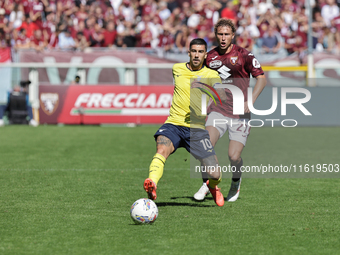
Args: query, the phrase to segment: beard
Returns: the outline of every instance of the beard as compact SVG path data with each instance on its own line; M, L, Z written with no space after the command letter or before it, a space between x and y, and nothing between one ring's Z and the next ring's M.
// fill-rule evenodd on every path
M191 61L191 65L194 67L199 67L202 63L203 62L198 59L194 59Z

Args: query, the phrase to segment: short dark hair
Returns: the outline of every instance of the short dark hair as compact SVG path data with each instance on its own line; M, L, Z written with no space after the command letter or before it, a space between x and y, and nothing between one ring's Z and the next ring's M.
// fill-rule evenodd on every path
M207 44L205 40L201 38L195 38L197 39L193 39L190 43L190 47L189 48L191 51L192 45L204 45L205 47L206 52L207 50Z

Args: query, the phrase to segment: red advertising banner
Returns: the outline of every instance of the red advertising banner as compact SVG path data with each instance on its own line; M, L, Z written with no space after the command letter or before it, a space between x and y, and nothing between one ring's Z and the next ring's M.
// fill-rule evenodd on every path
M7 47L9 48L0 48L0 62L3 63L11 60L11 48Z
M173 86L117 86L113 85L97 86L83 86L79 85L61 86L39 86L40 110L39 108L40 123L54 124L58 123L71 124L103 124L108 123L112 124L117 123L156 124L160 124L164 122L169 114L173 91Z

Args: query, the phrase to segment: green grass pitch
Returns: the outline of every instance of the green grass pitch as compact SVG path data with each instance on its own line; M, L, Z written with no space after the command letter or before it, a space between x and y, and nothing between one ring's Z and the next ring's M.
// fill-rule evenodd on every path
M129 214L130 207L135 200L146 196L142 184L148 173L148 167L155 150L153 135L159 126L144 126L135 128L83 126L42 126L35 128L24 126L8 126L0 130L0 254L177 254L340 254L340 225L339 220L340 190L339 179L295 178L244 178L239 200L234 203L226 203L223 208L216 207L211 197L200 203L192 200L193 195L201 185L201 181L190 177L190 156L184 149L180 149L167 160L163 177L159 182L157 203L160 215L153 225L134 225ZM253 128L243 155L244 165L277 164L298 164L339 163L339 128L300 128ZM219 185L226 197L230 184L230 176L225 173L223 182Z

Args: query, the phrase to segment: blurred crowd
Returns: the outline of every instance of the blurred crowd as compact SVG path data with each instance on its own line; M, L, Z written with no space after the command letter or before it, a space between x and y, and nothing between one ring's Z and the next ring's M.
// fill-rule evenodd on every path
M237 28L235 43L251 51L255 49L259 52L273 54L284 51L288 54L296 52L303 53L307 48L308 14L306 8L307 0L185 0L40 0L0 0L0 39L2 48L9 47L13 49L29 48L41 51L56 48L64 50L69 49L83 51L92 47L143 47L157 49L161 49L165 52L186 52L190 41L197 37L205 38L210 48L216 44L214 36L214 25L219 18L227 18L233 20ZM340 0L309 0L312 7L312 24L313 48L318 51L326 51L337 54L340 52L340 17L339 8Z

